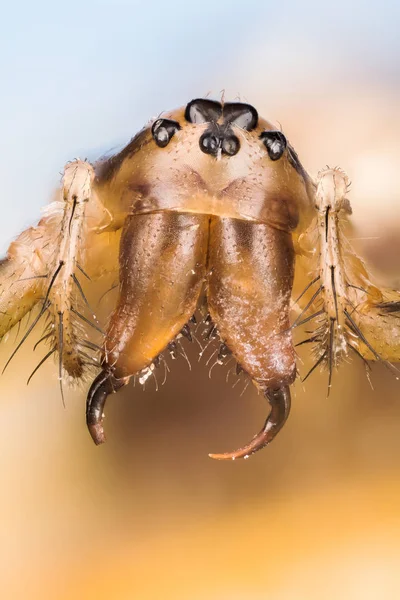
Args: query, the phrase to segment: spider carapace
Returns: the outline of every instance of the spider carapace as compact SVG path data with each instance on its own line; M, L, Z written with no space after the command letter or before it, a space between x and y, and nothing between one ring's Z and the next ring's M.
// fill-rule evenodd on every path
M0 336L4 334L37 305L37 314L12 356L41 319L46 324L42 341L50 346L40 365L53 354L58 355L59 378L80 379L93 365L100 370L89 389L86 412L87 426L96 445L104 441L103 412L106 398L137 376L143 382L168 352L175 353L182 336L191 339L196 310L200 303L211 337L220 337L219 363L228 356L236 361L236 372L244 372L268 400L271 410L263 427L250 443L232 453L209 455L219 459L246 457L268 444L284 424L290 412L290 387L296 377L295 351L292 339L292 329L307 322L312 334L300 343L309 343L316 360L312 370L320 364L329 370L329 390L333 371L350 352L365 361L381 360L396 373L392 361L400 360L400 294L392 290L381 290L372 283L363 263L353 254L339 223L350 211L347 176L339 168L323 170L314 181L307 173L283 133L259 115L252 105L195 99L182 108L151 121L120 153L94 164L77 160L66 165L58 199L49 205L39 225L22 233L12 245L0 268ZM118 298L106 328L91 312L82 281L100 277L105 266L93 248L106 248L111 233L120 231L119 258L111 259L111 269L118 273ZM304 239L312 240L308 269L309 281L294 305L299 314L291 324L289 318L296 252ZM101 335L101 342L94 342L91 332Z

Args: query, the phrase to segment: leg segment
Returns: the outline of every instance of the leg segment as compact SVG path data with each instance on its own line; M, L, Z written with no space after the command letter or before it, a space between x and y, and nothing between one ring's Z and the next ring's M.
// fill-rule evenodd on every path
M30 228L21 234L10 246L6 258L0 261L0 339L34 307L44 293L46 277L46 267L40 259L35 247L40 237L34 228Z
M290 384L294 381L296 372L295 358L289 326L288 311L293 280L294 256L291 235L264 224L225 219L213 218L211 222L209 256L211 271L208 288L208 307L221 339L230 350L240 365L264 393L271 405L271 412L261 432L246 446L232 453L211 456L219 459L244 457L257 451L272 441L287 419L290 408Z
M90 433L97 444L105 440L101 424L102 412L107 395L129 381L130 377L149 367L155 359L180 332L195 311L204 281L209 227L209 220L207 216L161 212L128 217L121 239L120 262L120 291L117 306L112 316L105 340L103 352L103 371L93 384L88 397L87 416Z

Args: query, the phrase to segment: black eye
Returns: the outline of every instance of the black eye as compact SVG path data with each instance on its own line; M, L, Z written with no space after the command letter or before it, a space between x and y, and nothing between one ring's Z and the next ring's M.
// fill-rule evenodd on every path
M228 136L223 138L222 145L222 149L223 153L228 155L231 156L235 155L239 150L240 148L240 144L238 139L236 136L232 135L233 136Z
M218 102L206 99L194 99L186 106L185 115L185 119L189 122L197 124L211 122L215 122L222 116L222 105Z
M245 130L250 131L257 127L258 121L258 114L255 108L249 104L239 103L225 103L223 110L224 120L232 125L235 125Z
M209 132L205 132L200 138L199 142L200 148L204 153L208 154L217 155L218 149L220 145L220 139L214 134Z
M267 150L270 159L274 161L280 159L286 149L287 143L285 136L279 131L264 131L260 136L260 138L264 144Z
M178 122L166 119L159 119L155 121L152 127L152 135L157 145L162 148L167 146L173 136L181 127Z

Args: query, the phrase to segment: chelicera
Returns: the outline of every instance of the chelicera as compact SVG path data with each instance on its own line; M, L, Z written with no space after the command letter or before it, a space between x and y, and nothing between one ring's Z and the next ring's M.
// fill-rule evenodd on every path
M247 457L271 442L289 417L291 386L297 376L293 329L306 323L311 334L299 343L310 344L316 360L311 372L320 364L328 369L330 389L333 371L351 352L361 358L369 368L369 360L380 360L397 373L392 363L400 359L400 293L394 290L381 290L374 285L362 262L352 253L339 224L350 211L347 176L338 168L323 170L315 181L309 176L283 132L259 116L251 104L194 99L185 106L152 121L118 154L94 164L78 160L66 165L59 200L49 205L39 225L22 233L12 245L0 268L0 332L2 336L37 305L36 316L12 355L40 321L47 320L42 341L50 346L39 366L52 355L58 355L59 378L81 379L88 369L100 369L89 390L86 411L87 426L96 445L104 442L103 413L107 397L127 384L133 376L143 382L161 362L164 352L176 353L178 337L190 338L200 301L210 336L220 338L219 363L228 356L236 360L238 373L244 371L267 400L271 409L262 429L248 444L233 452L209 455L220 460ZM91 312L82 281L102 276L103 262L92 251L94 247L107 248L110 233L120 234L119 259L112 259L111 269L119 270L118 299L108 324L100 323ZM293 305L292 296L296 252L306 240L313 240L308 255L310 280ZM289 312L294 305L298 316L290 323ZM92 340L94 331L101 335L101 344Z

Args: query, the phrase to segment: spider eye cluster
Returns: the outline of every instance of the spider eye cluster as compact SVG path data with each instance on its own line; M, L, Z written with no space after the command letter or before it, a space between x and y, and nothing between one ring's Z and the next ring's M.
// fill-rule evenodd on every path
M199 140L199 148L204 153L216 157L222 154L229 157L236 155L240 149L240 141L236 134L237 129L250 132L257 128L259 121L258 114L255 108L248 104L236 102L232 103L222 103L207 99L193 99L186 105L184 116L186 122L196 125L207 125L207 129L202 134ZM270 160L277 161L282 157L288 145L286 138L281 131L268 130L261 133L259 138L266 148ZM165 148L169 143L176 132L182 129L180 123L174 120L159 118L153 124L151 130L152 136L158 147Z
M204 153L216 156L220 149L223 155L224 154L228 156L234 156L240 150L240 144L239 140L230 128L221 127L216 124L215 126L208 130L200 137L199 144L200 148Z
M258 114L255 108L248 104L242 103L221 103L206 99L194 99L186 106L185 113L185 118L189 123L198 124L209 124L208 128L202 135L199 140L199 145L202 152L216 157L219 152L227 156L233 156L239 152L240 148L240 143L234 129L236 127L246 131L251 131L257 127L258 121Z

